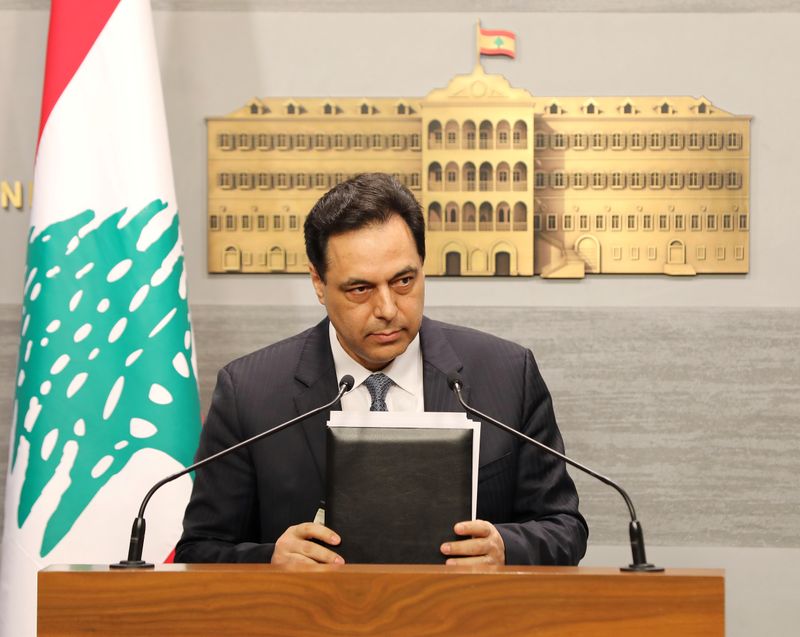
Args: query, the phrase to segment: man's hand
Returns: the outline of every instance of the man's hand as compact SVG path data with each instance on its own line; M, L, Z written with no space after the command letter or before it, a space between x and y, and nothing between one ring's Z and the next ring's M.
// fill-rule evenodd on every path
M303 523L288 528L277 540L271 560L272 564L301 563L321 563L344 564L343 558L334 552L309 540L316 539L330 545L338 545L341 541L340 537L330 529L320 524L314 523Z
M471 539L445 543L441 547L441 552L449 557L445 563L449 565L466 564L484 564L505 565L505 549L503 540L496 527L487 521L479 520L458 522L454 528L456 534L462 536L471 536Z

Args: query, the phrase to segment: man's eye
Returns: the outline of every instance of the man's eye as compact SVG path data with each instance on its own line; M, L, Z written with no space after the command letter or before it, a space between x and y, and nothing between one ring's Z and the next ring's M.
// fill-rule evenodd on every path
M360 286L358 287L352 288L351 287L349 291L352 293L362 294L366 292L369 288L366 286Z
M407 286L413 281L413 277L409 276L405 277L403 277L397 280L396 280L395 284L401 286Z

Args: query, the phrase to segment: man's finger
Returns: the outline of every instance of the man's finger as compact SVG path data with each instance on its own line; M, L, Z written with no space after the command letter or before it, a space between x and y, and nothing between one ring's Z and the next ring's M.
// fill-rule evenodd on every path
M444 543L441 548L441 552L446 555L459 556L477 556L487 554L491 548L488 542L483 538L474 538L472 539Z
M291 527L292 534L299 538L306 539L316 539L332 545L338 545L341 541L340 537L333 531L327 527L317 523L307 522Z
M294 552L310 559L318 563L327 563L344 564L343 558L336 553L318 544L308 541L302 541L294 548Z
M460 521L454 526L454 530L457 535L470 535L476 537L488 537L494 527L490 523L482 520Z
M492 564L493 562L488 555L481 555L479 556L450 558L446 560L446 565L450 566L457 565L481 565Z

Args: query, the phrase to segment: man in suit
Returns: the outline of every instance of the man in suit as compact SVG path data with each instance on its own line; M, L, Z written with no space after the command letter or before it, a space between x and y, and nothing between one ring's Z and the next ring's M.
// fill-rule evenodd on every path
M549 394L529 350L491 335L423 318L425 245L423 212L411 193L390 176L376 173L357 176L326 193L309 213L304 230L313 286L329 317L317 326L230 363L221 370L196 457L203 458L318 406L335 397L338 378L351 373L356 387L341 400L343 410L462 411L447 383L448 374L456 371L463 377L465 398L480 409L554 448L564 450ZM342 541L334 530L312 521L325 493L325 424L329 414L323 413L203 468L197 474L175 559L190 562L304 562L343 563L335 548ZM455 534L463 538L440 546L445 563L535 564L577 564L585 552L588 529L578 510L578 496L562 462L484 423L481 433L477 520L454 521Z

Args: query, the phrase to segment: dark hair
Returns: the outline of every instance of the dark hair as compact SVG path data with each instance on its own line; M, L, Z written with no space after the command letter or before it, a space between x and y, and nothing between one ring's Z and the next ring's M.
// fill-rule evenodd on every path
M363 173L335 186L321 197L309 212L304 225L306 252L309 260L324 282L327 264L327 242L331 236L359 229L374 224L382 224L396 214L405 221L412 233L419 256L424 263L425 255L425 225L421 206L410 191L390 175L383 173Z

